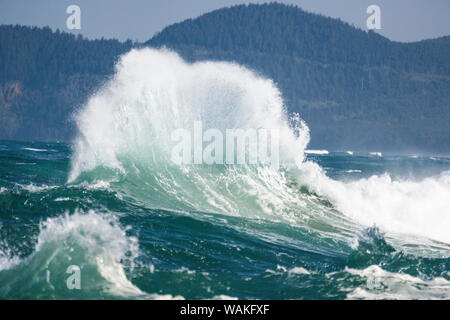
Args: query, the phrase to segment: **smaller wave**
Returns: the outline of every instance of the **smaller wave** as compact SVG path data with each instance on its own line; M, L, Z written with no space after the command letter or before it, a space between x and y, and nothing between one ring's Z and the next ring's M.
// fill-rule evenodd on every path
M72 199L68 197L59 197L54 200L56 202L70 201Z
M450 171L445 171L437 175L420 180L398 179L387 173L382 174L347 182L339 181L329 178L323 173L323 169L313 162L306 162L302 164L303 170L299 173L298 180L309 186L311 190L327 198L336 209L347 217L357 222L361 225L368 227L376 225L385 232L408 235L414 235L450 244L450 236L449 232L450 218L447 214L450 196Z
M20 263L20 258L16 257L18 256L13 256L9 250L7 245L2 245L6 248L4 250L0 249L0 271L9 269ZM0 226L1 228L1 223Z
M380 299L406 300L413 299L444 299L446 300L450 298L450 282L442 277L437 277L431 280L424 280L407 274L390 272L386 271L377 265L373 265L361 270L348 268L346 270L349 274L356 275L366 280L366 284L354 290L347 295L347 299L371 299L369 300Z
M302 267L294 267L289 269L283 266L277 265L277 266L276 270L267 269L266 271L267 273L276 274L286 273L290 276L294 274L297 275L310 275L311 273L306 269Z
M97 213L91 210L87 213L77 211L71 215L67 213L57 217L49 218L40 224L40 230L33 253L25 258L12 257L8 252L0 251L0 282L2 286L0 290L0 297L26 298L31 296L35 299L58 299L78 297L83 299L120 297L158 300L185 299L181 296L173 296L169 294L150 294L142 291L127 278L127 271L131 271L137 267L136 260L140 252L137 238L127 235L128 228L121 227L115 216L108 213ZM81 277L81 290L67 290L68 267L78 266Z
M383 156L381 152L370 152L370 155L381 157Z
M10 192L17 193L21 191L22 190L26 191L30 193L39 193L48 190L53 189L58 187L56 186L49 186L44 184L42 185L37 185L33 183L30 183L26 185L24 184L16 183L12 188L0 187L0 194L3 193Z
M307 275L311 274L308 270L302 267L295 267L291 268L288 272L290 274L302 274Z
M307 154L311 154L324 155L329 154L329 151L327 150L305 150L304 152Z
M349 169L351 170L347 170L344 172L349 173L360 173L363 171L356 169Z
M57 186L49 186L44 184L42 185L36 185L32 183L31 183L27 185L20 184L16 184L15 187L16 189L17 187L23 190L25 190L31 193L37 193L45 191L52 189L57 188Z
M80 187L90 190L105 190L109 191L111 190L111 186L109 181L101 180L96 180L92 182L88 182L84 181L77 185L73 185L73 186Z
M238 298L237 297L233 297L221 294L222 295L217 295L211 298L210 300L238 300Z
M25 147L21 149L24 150L38 152L48 152L51 150L44 149L32 148L28 147Z
M111 216L98 214L93 211L89 211L88 214L82 214L77 212L71 216L67 214L63 216L49 219L41 225L41 230L36 247L37 252L53 246L61 241L72 243L88 255L81 260L88 260L95 261L100 274L108 283L105 290L115 295L127 296L132 295L143 295L142 291L131 283L126 277L123 262L133 265L133 259L138 256L138 248L137 239L133 237L127 237L125 231L118 224L116 220ZM73 246L69 251L76 249Z
M355 153L352 151L346 151L347 154L352 155Z

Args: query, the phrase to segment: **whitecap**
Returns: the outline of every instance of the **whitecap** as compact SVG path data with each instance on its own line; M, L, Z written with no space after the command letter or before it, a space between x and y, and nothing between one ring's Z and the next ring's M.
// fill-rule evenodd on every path
M311 154L324 155L329 154L329 151L327 150L305 150L304 152L307 154Z
M423 299L432 299L445 300L450 299L450 282L442 277L437 277L430 280L426 280L403 273L399 273L389 272L376 265L372 265L364 269L345 269L348 273L359 276L366 279L366 284L353 290L347 294L347 299L391 299L400 300Z
M50 150L44 149L33 148L27 147L23 147L22 150L32 151L37 152L47 152Z
M370 152L370 155L381 157L383 156L381 152Z

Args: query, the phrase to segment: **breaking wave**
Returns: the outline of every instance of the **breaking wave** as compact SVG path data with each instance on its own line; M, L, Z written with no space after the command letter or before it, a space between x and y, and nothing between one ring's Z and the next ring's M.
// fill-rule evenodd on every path
M309 139L309 129L299 116L288 117L279 91L274 83L241 66L222 62L210 62L186 63L176 54L167 50L142 49L133 51L122 57L117 65L115 76L89 100L76 116L79 134L76 140L69 181L104 179L111 179L120 191L146 203L153 208L177 210L192 210L258 218L279 219L302 225L307 218L347 230L347 219L363 226L376 225L388 232L413 234L450 243L450 217L446 209L450 206L450 176L448 172L419 181L395 180L388 174L347 182L331 180L317 164L305 160L304 155ZM175 143L171 140L171 133L178 128L192 129L194 121L202 121L204 127L222 130L237 128L275 129L280 132L280 170L261 165L212 166L208 165L175 165L169 158Z

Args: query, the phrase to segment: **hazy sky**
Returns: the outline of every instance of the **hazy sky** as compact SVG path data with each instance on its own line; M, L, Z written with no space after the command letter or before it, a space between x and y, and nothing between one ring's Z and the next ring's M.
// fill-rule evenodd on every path
M124 40L129 38L133 40L146 41L156 32L168 25L189 18L193 18L215 9L243 3L263 3L268 1L205 0L72 0L0 0L0 24L17 24L43 26L47 25L54 29L58 28L70 32L74 32L66 28L66 8L73 3L81 7L81 33L90 38L117 38ZM402 41L413 41L450 35L450 0L295 0L287 1L279 0L278 2L294 4L308 11L338 18L366 30L366 8L373 3L381 7L381 29L379 33L393 40Z

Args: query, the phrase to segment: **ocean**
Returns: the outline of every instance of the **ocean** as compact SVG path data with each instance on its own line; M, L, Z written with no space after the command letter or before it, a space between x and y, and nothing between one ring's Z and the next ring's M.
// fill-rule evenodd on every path
M450 299L450 158L420 155L386 155L376 150L372 152L308 150L310 131L299 115L287 116L281 93L273 82L243 67L223 62L186 63L174 53L166 50L141 49L132 51L118 61L115 75L99 88L73 116L79 132L72 143L0 141L0 299ZM201 121L205 127L224 131L228 128L263 128L279 131L279 167L263 164L212 164L200 163L176 164L171 161L173 142L171 135L177 128L192 129L194 121Z

